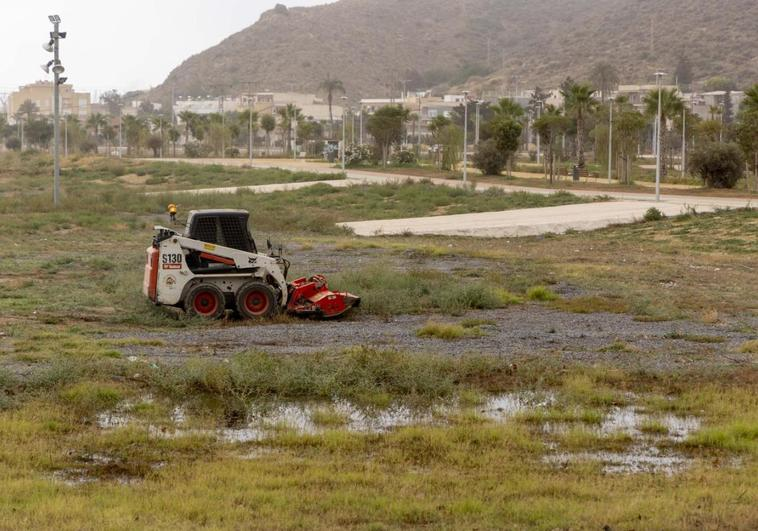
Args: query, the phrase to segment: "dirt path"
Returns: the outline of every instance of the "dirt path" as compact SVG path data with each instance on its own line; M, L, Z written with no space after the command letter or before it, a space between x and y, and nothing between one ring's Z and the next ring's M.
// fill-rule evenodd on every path
M279 324L254 324L234 322L207 329L111 334L109 338L135 338L157 342L160 346L129 346L121 349L127 356L171 362L179 362L198 357L223 358L245 351L261 351L278 354L294 354L335 351L357 346L452 355L479 353L518 358L531 355L547 356L568 362L607 363L626 369L683 370L689 367L718 367L751 363L750 356L736 353L738 346L750 337L744 333L738 332L728 324L708 325L683 321L650 323L634 321L631 316L612 314L571 314L532 304L500 310L471 312L465 316L492 322L481 327L482 335L454 341L416 337L416 331L431 319L444 322L458 322L464 317L434 316L400 316L387 319L359 316L352 320L332 322L298 321ZM703 338L724 343L705 343Z

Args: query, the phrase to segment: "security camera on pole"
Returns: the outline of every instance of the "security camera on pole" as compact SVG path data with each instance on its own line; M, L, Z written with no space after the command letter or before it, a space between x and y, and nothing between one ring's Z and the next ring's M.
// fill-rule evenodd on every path
M50 40L43 44L43 49L48 52L54 54L53 59L44 65L42 65L42 69L49 74L51 67L54 75L53 97L54 101L54 178L53 195L54 205L58 206L60 199L60 104L59 86L67 81L67 77L60 77L66 71L60 61L59 46L59 39L66 39L67 33L58 31L61 20L58 15L52 15L48 17L54 28L50 35Z

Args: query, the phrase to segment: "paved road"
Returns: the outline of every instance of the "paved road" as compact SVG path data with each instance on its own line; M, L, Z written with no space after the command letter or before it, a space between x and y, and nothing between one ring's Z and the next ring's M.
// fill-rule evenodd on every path
M482 213L389 220L372 220L344 223L340 225L350 228L361 236L408 234L462 235L484 237L510 237L551 233L563 233L570 230L593 230L616 224L631 223L640 220L648 209L655 207L669 217L693 210L700 213L722 209L755 206L756 202L750 199L696 195L687 195L683 192L662 195L662 202L655 202L651 193L596 190L570 190L574 195L585 197L608 196L614 201L597 203ZM472 187L478 191L500 189L509 192L520 191L544 195L554 194L557 190L495 183L464 184L460 181L409 175L383 173L379 171L347 170L347 180L321 181L338 186L367 183L379 184L408 181L430 181L437 185L453 187ZM258 159L252 165L259 168L278 168L327 174L342 174L341 170L328 165L306 161ZM195 190L190 193L233 193L243 188L261 193L312 186L319 182L311 182L251 187L239 187ZM204 164L212 163L238 166L247 165L249 161L237 159L193 159L191 163Z

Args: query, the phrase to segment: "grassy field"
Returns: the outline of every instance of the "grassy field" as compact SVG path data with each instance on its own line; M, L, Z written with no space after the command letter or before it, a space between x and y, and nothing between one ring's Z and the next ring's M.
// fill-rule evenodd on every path
M758 525L754 502L758 495L758 346L751 340L738 347L746 361L700 369L673 364L659 370L639 369L627 363L565 363L558 357L516 353L508 360L478 351L454 356L410 353L400 344L384 350L360 345L295 356L245 350L228 357L206 356L174 363L126 355L127 348L151 347L162 341L143 337L144 330L218 330L240 324L199 322L156 310L140 295L144 251L156 222L165 223L165 199L136 195L154 185L123 182L143 164L125 162L127 174L107 176L109 161L79 161L65 170L66 203L59 211L49 207L50 160L36 157L1 159L0 168L0 418L0 528L213 528L319 529L470 528L755 529ZM430 318L417 335L454 342L485 334L494 322L477 318L475 309L540 306L578 314L625 313L641 321L678 320L719 324L756 337L758 212L749 210L681 217L562 236L492 240L434 237L358 238L333 228L333 221L533 206L577 201L576 197L482 194L421 184L333 190L325 187L270 195L180 196L180 208L249 207L258 239L271 234L299 259L297 269L329 268L332 285L360 293L364 303L358 319L379 320L408 313L460 315L453 324ZM244 170L221 177L219 168L197 168L192 186L216 185L213 174L231 184L312 177ZM670 337L714 349L714 357L732 355L718 335L672 333ZM182 166L151 165L142 177L166 177L171 185L190 184ZM646 356L618 340L605 347L610 356Z

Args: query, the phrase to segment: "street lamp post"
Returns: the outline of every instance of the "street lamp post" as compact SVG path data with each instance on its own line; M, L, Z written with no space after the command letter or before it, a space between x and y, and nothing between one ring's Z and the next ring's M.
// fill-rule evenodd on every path
M614 101L613 98L609 98L610 115L609 124L609 133L608 156L608 185L612 184L612 164L613 156L612 158L613 136L613 105Z
M475 141L475 145L479 146L480 140L480 109L482 104L482 100L476 100L476 120Z
M344 172L346 168L346 117L347 109L345 104L348 99L346 96L342 96L343 106L342 132L341 153L341 163L342 171Z
M541 159L541 136L538 131L536 137L537 149L537 163L539 166ZM542 101L537 101L537 120L541 119L541 115L542 105L543 105Z
M464 91L464 135L463 158L463 182L466 183L467 181L468 171L468 99L469 91Z
M60 197L60 85L66 82L67 78L60 76L66 69L61 65L59 43L60 39L66 38L66 32L60 32L59 27L62 19L57 15L52 15L48 17L53 26L53 32L50 33L50 40L43 44L43 49L48 52L53 53L53 60L42 66L43 70L48 74L51 66L54 74L53 93L54 105L54 120L53 124L54 134L54 170L53 199L55 207L59 205Z
M657 122L656 149L656 201L660 201L661 168L661 149L662 121L662 111L661 78L666 74L662 72L656 72L656 83L658 91L658 108L656 124Z
M681 169L681 174L684 179L686 172L686 108L687 107L683 106L682 117L682 146Z
M252 89L251 84L248 84L248 126L249 132L248 154L249 164L253 165L252 164L253 160L253 101Z

